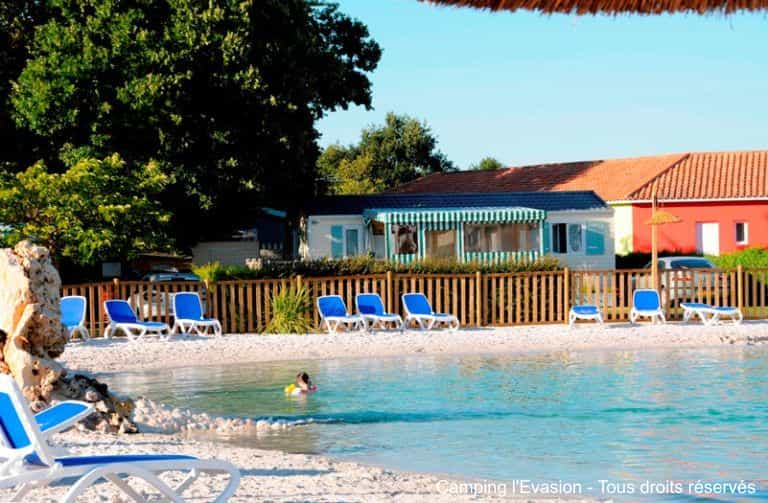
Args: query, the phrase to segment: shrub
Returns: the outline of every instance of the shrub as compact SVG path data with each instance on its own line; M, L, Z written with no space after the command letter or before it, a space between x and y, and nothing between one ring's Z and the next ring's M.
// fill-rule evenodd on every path
M310 301L308 292L305 287L300 289L290 288L284 288L271 297L272 316L267 325L265 332L270 333L308 333L312 328L308 316L310 309Z
M362 256L341 260L321 259L302 261L291 261L267 262L259 269L253 269L243 266L223 266L216 262L193 268L194 272L204 280L211 282L233 279L286 278L298 275L308 277L331 276L343 276L367 274L380 274L388 271L404 273L473 273L477 271L488 273L543 271L557 270L561 268L559 261L552 257L543 257L533 261L511 261L494 264L489 263L469 262L464 263L448 259L427 259L406 264L401 264L391 261L384 261Z
M708 257L717 267L725 269L733 269L740 265L744 268L768 268L768 249L759 247L752 247L746 249L714 257Z

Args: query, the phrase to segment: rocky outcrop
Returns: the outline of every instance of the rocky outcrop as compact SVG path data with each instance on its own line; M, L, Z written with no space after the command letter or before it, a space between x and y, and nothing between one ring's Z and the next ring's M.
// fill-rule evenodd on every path
M36 409L50 400L56 383L64 369L53 360L63 352L67 339L66 332L60 321L60 310L59 305L61 281L46 248L22 241L12 249L0 249L0 329L3 333L2 350L0 356L0 370L12 374L25 395Z
M129 398L122 398L109 391L107 385L84 375L76 374L71 376L65 375L58 380L54 394L55 398L72 399L88 402L93 405L96 412L80 423L87 429L113 433L138 433L138 428L132 419L135 408L134 402Z
M61 280L46 248L23 240L12 249L0 249L0 372L12 374L34 411L38 411L60 398L83 400L94 404L96 412L83 423L87 426L105 431L122 432L136 432L137 428L130 419L133 409L133 402L119 398L109 392L106 385L82 375L68 376L66 370L54 360L63 353L68 338L66 328L61 325L60 300Z

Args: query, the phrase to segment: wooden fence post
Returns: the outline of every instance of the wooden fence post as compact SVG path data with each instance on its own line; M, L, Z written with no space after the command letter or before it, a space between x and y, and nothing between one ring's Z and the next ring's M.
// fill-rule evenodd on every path
M739 310L742 310L744 306L744 294L743 290L744 280L744 273L743 268L740 263L737 267L737 278L736 276L737 284L737 306Z
M564 293L563 297L564 303L563 309L564 317L564 321L567 325L568 321L568 314L570 310L570 271L568 267L563 269L564 279Z
M301 290L302 286L302 277L301 275L297 275L295 278L296 282L296 287L297 291Z
M387 270L386 275L386 308L389 313L393 312L392 298L393 296L393 276L391 270Z
M482 277L480 271L476 271L475 280L475 297L476 307L476 323L478 327L483 326L484 323L482 309Z
M205 279L203 282L205 290L205 315L210 317L212 312L211 301L211 296L209 280Z

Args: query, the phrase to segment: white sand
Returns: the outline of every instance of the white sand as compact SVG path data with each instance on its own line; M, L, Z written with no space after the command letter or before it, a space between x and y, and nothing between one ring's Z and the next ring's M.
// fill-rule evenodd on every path
M561 325L462 330L457 332L358 333L294 335L230 335L219 338L188 338L162 342L152 338L133 343L120 339L94 341L69 345L62 359L69 369L96 372L114 372L167 367L262 361L431 354L470 354L537 351L611 349L678 348L757 344L768 341L768 322L752 322L737 326L703 327L699 325L629 326L623 323L603 326L582 325L571 331ZM229 460L241 470L243 478L234 501L481 501L493 499L488 493L461 497L444 491L452 487L436 476L397 472L346 462L340 462L320 456L297 455L239 447L229 443L190 440L179 435L143 434L117 437L94 433L71 431L59 436L73 452L91 453L150 452L175 452ZM138 408L145 432L151 430L145 423L147 416L158 415L182 417L171 430L183 428L183 423L205 423L212 419L168 409L148 401L140 401ZM224 480L208 477L196 482L186 495L191 495L193 501L210 501ZM103 483L83 501L120 501L111 485ZM54 501L64 493L65 487L37 490L27 501ZM0 501L7 500L11 492L0 490ZM273 426L252 424L244 427L267 428ZM178 474L168 474L168 481L178 479Z
M266 335L256 334L226 335L220 338L178 337L166 342L151 337L132 343L123 338L107 340L101 339L69 345L61 359L68 368L96 372L101 372L264 361L391 356L422 354L477 354L536 351L707 347L728 344L741 345L768 341L768 322L746 322L738 326L725 325L706 327L697 324L631 325L627 324L579 325L570 331L566 325L547 325L470 329L463 329L457 332L441 331L423 332L419 331L358 333L284 335Z

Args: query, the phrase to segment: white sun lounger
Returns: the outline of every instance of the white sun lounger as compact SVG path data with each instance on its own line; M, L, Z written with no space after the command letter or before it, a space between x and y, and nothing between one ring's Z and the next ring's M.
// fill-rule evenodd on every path
M649 317L655 323L657 319L662 323L666 322L664 311L661 305L660 297L657 291L653 289L638 289L633 292L633 303L630 314L630 322L634 324L639 317Z
M404 327L404 323L401 317L396 314L386 312L380 295L375 293L357 294L355 301L358 313L365 320L368 329L377 328L387 329L390 324L397 330L403 331Z
M736 325L741 323L743 316L739 308L728 306L713 306L703 303L681 303L680 305L683 309L683 321L688 322L694 316L698 316L704 325L715 325L721 322L723 317L729 318L732 324Z
M603 325L603 318L602 314L597 306L584 304L586 305L576 305L571 308L569 314L569 327L572 328L577 320L594 320Z
M85 325L86 309L87 302L85 297L81 296L65 296L60 299L61 318L61 322L66 328L70 339L75 335L79 335L83 341L87 341L91 337Z
M123 300L108 300L103 303L109 322L104 334L106 338L110 338L116 331L121 330L132 341L149 333L159 334L163 339L169 339L172 333L168 324L160 322L142 321L137 318L133 309L127 301Z
M403 306L406 314L405 321L406 328L410 321L415 321L422 330L429 330L438 325L445 325L451 330L457 330L460 325L458 318L452 314L434 312L429 301L425 295L421 293L410 293L402 295Z
M221 323L216 319L204 317L200 296L195 292L181 292L174 295L173 301L174 307L174 321L173 332L179 331L184 334L189 334L191 331L198 335L207 335L210 328L215 336L222 336L222 330Z
M33 489L69 479L76 479L60 503L74 503L81 494L101 479L111 482L130 499L139 502L147 502L146 498L130 486L122 476L129 476L140 478L160 492L165 499L176 503L184 501L181 495L202 473L229 474L228 484L214 502L223 503L233 495L239 484L240 474L236 467L227 462L216 460L201 460L190 456L169 454L63 456L58 456L50 446L48 436L43 433L29 410L29 406L12 377L8 375L0 375L0 435L5 445L0 448L0 488L19 488L11 501L31 501L26 496ZM172 488L157 476L166 471L188 472L187 476L176 488Z
M329 333L335 333L343 326L347 328L362 331L366 329L366 324L361 316L348 314L345 304L341 296L337 295L318 296L317 305L321 321L321 328L324 323Z

